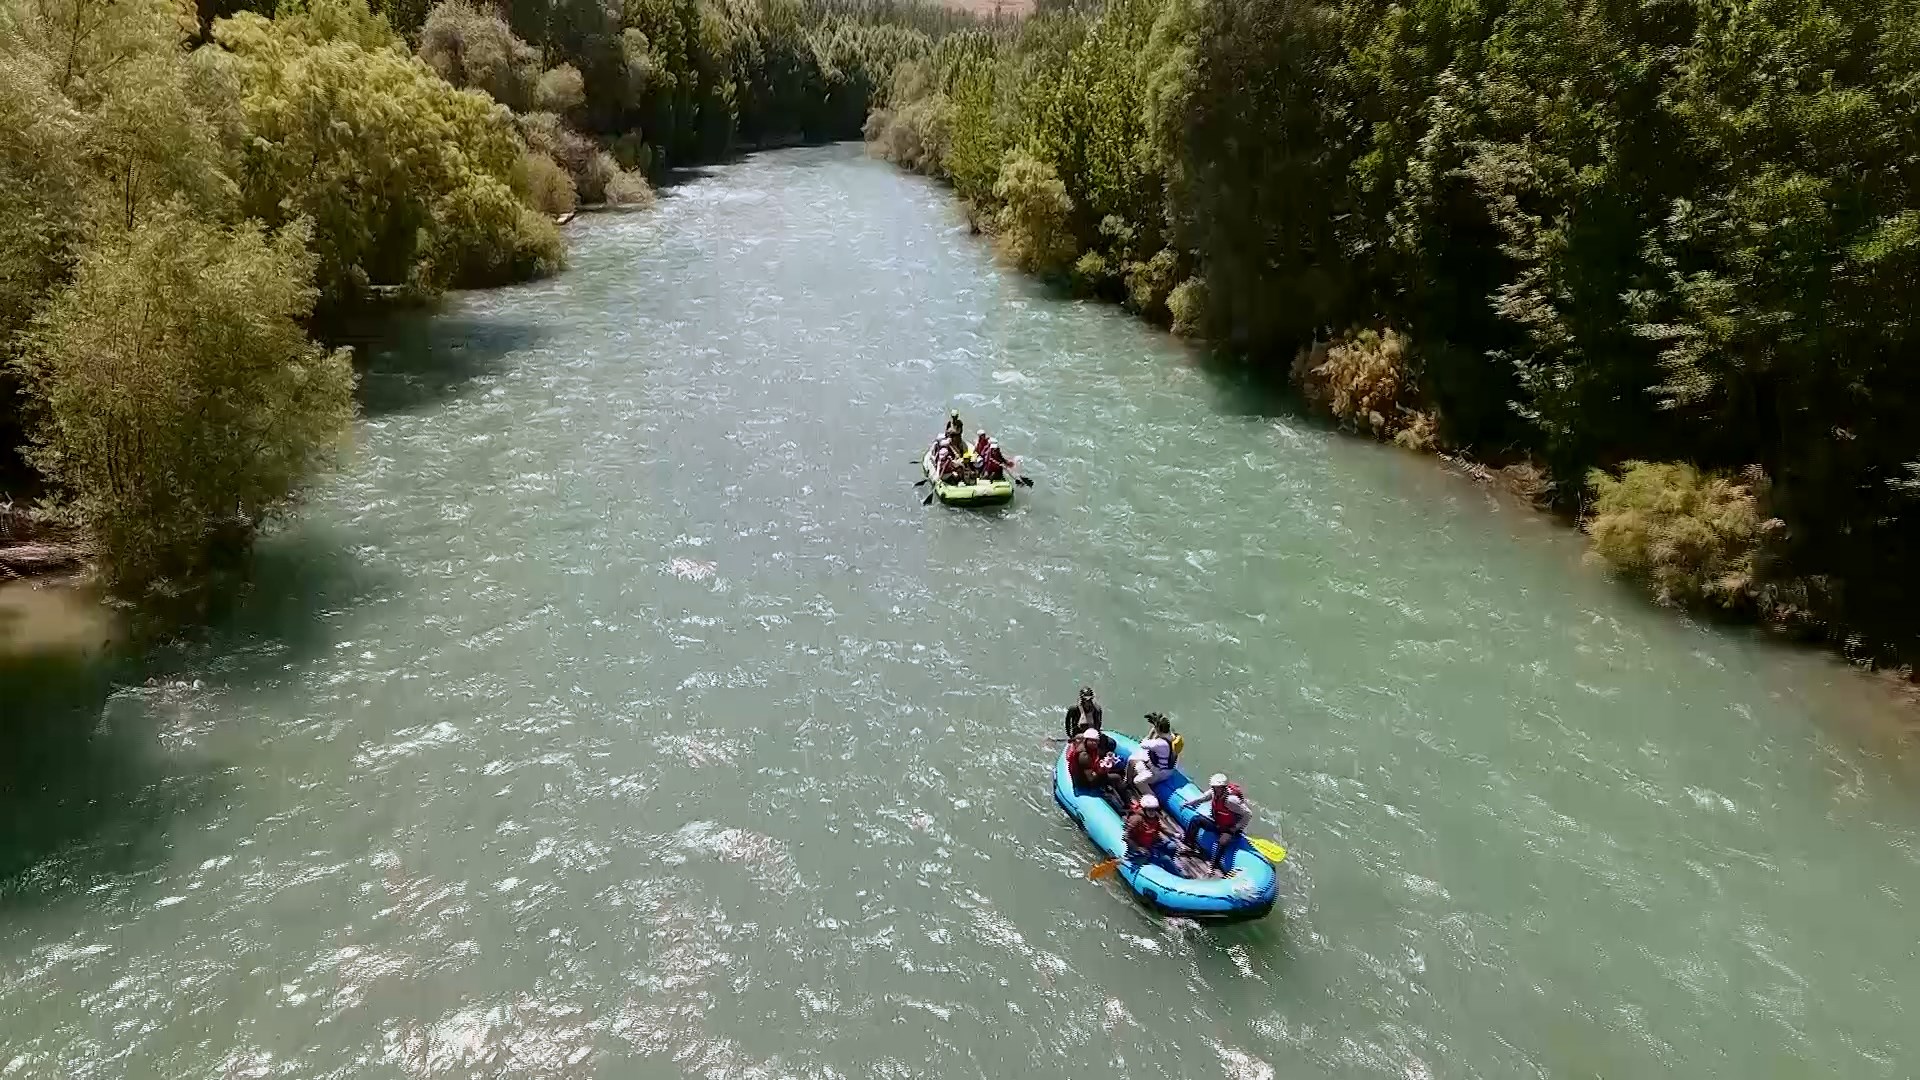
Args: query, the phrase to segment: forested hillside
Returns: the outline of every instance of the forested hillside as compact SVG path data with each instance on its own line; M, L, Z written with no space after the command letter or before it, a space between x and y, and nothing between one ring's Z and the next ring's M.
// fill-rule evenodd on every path
M867 135L890 160L947 180L1012 262L1083 292L1110 298L1291 378L1308 401L1373 436L1538 467L1543 497L1582 516L1600 554L1669 601L1733 613L1840 642L1859 659L1913 658L1920 577L1909 558L1920 517L1920 425L1915 425L1911 283L1920 260L1920 130L1914 125L1920 9L1874 1L1575 3L1554 0L1307 3L1302 0L1116 0L1102 5L1050 5L1015 29L952 35L896 71L892 100L871 117Z

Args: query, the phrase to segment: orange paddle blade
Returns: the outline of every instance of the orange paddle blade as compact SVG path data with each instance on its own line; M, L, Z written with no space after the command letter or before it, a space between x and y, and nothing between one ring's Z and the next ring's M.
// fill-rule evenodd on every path
M1099 880L1112 874L1117 870L1120 860L1116 858L1102 861L1089 869L1087 876L1090 880Z

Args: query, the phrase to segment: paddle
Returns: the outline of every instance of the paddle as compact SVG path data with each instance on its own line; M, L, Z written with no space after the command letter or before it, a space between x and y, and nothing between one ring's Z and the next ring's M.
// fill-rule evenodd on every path
M1122 860L1117 858L1110 858L1094 865L1087 873L1088 880L1100 880L1113 874L1117 869Z
M1249 844L1265 859L1276 866L1287 858L1287 849L1276 842L1262 838L1254 837L1247 837Z

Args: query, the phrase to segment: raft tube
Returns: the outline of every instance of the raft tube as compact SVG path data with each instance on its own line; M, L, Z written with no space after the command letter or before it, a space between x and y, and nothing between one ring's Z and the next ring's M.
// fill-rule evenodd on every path
M1054 798L1108 857L1122 859L1116 874L1135 895L1158 913L1212 922L1230 922L1262 918L1271 912L1277 900L1277 879L1274 868L1242 838L1236 840L1227 860L1228 878L1188 879L1155 862L1132 863L1125 859L1124 820L1111 804L1099 795L1074 789L1064 749L1055 767ZM1175 819L1182 832L1196 814L1204 816L1205 803L1190 810L1182 805L1205 794L1176 768L1155 790L1164 810ZM1124 761L1138 747L1137 742L1126 735L1108 731ZM1203 828L1199 841L1203 850L1212 855L1213 833Z
M1011 501L1014 493L1014 483L1009 479L994 481L982 479L972 484L952 485L943 484L935 477L931 448L922 459L923 472L931 484L937 497L945 504L960 506L981 506L1002 504Z

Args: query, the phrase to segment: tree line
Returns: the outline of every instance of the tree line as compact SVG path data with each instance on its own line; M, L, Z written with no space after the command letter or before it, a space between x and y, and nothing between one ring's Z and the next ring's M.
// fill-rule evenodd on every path
M1533 468L1540 497L1581 517L1600 557L1647 582L1660 597L1839 641L1861 660L1910 663L1919 647L1920 571L1908 556L1920 538L1920 425L1913 424L1917 366L1900 358L1916 324L1909 285L1920 266L1920 128L1915 127L1920 9L1879 0L1114 0L1048 4L1024 23L952 33L898 68L866 131L878 153L949 182L1011 262L1215 343L1294 381L1308 402L1372 436Z
M583 202L647 203L649 174L769 142L856 137L877 84L965 17L889 0L505 0L501 3L335 0L284 0L270 11L218 0L0 0L0 489L38 491L42 521L83 536L116 593L131 600L193 597L210 572L288 508L349 441L355 377L349 353L317 344L336 315L373 299L514 282L556 272L566 259L555 218Z

